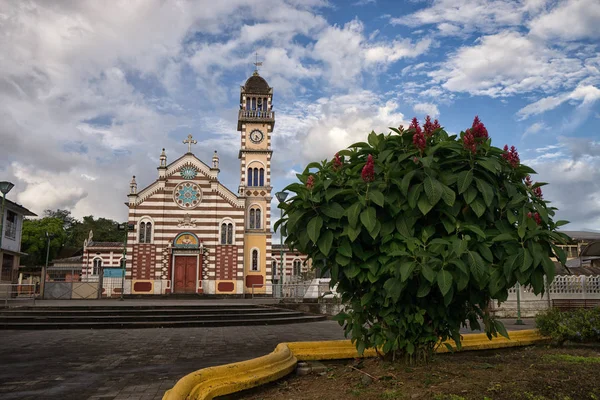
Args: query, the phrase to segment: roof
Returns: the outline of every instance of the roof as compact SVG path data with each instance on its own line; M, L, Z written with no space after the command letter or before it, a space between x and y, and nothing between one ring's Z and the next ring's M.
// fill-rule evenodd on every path
M247 80L244 86L246 93L255 94L269 94L271 89L265 79L263 78L255 71L253 75Z
M90 247L100 248L103 247L111 247L111 248L115 247L122 248L124 244L122 243L124 242L100 242L92 241L87 244L88 249Z
M574 240L600 240L600 232L596 231L562 231L562 230L558 232L560 232L565 234L572 238Z
M57 259L53 260L53 264L58 264L77 263L81 263L83 260L83 256L79 255L80 256L75 256L59 259Z
M8 199L5 199L5 202L13 209L15 209L23 215L26 216L37 216L37 214L36 214L19 204L12 201ZM2 197L1 195L0 198Z

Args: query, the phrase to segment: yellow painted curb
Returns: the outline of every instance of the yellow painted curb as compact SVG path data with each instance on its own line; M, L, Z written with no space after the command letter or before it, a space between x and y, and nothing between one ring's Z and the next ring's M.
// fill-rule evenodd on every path
M278 379L290 373L294 370L298 360L323 360L355 358L359 357L355 346L349 340L304 342L280 343L272 353L261 357L245 361L202 369L187 375L180 379L173 388L164 393L163 400L210 400L215 397L237 392L255 387ZM541 335L535 330L509 331L510 340L503 337L495 337L490 341L485 334L464 334L462 342L462 351L473 350L482 350L531 345L549 340ZM377 354L374 349L369 349L364 352L363 357L373 357ZM438 353L448 352L447 346L442 345L437 348ZM455 348L453 341L447 341L451 346Z

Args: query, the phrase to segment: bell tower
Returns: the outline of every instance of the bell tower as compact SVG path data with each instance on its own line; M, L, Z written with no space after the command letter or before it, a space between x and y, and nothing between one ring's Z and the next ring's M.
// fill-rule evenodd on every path
M272 274L271 267L271 245L270 204L272 196L271 178L270 173L272 151L271 146L271 137L275 122L275 116L272 110L272 100L273 90L256 69L241 88L240 97L240 106L237 128L241 135L241 144L239 154L241 164L240 183L238 191L239 196L245 199L244 262L245 292L252 292L253 286L255 293L265 291L266 286L259 286L269 282Z

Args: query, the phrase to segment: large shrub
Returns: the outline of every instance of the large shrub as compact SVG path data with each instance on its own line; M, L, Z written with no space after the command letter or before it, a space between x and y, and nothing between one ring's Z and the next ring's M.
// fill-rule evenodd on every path
M571 311L560 311L556 309L551 309L541 313L536 316L536 325L542 335L549 337L558 344L562 344L566 341L577 342L600 342L600 307L596 307L592 309L578 309Z
M286 214L274 227L280 226L288 245L308 254L318 266L331 272L331 286L335 285L350 310L335 316L360 351L373 347L392 358L427 359L438 341L451 338L460 346L459 328L468 320L472 328L481 329L478 320L482 320L488 336L506 333L501 323L494 320L487 309L491 299L505 301L508 291L517 281L524 285L531 285L536 293L544 292L544 275L552 281L555 268L550 256L558 256L564 263L564 253L552 243L566 238L554 230L565 221L553 222L554 209L542 198L541 183L532 183L529 176L536 172L520 163L516 148L493 148L485 126L476 118L471 128L457 136L450 135L428 117L422 128L415 118L409 129L398 128L388 135L371 133L367 142L358 143L338 152L332 160L309 164L296 182L285 188L295 195L282 207Z

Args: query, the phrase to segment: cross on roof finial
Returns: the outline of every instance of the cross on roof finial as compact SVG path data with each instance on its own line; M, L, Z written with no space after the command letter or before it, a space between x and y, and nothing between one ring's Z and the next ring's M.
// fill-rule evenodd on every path
M253 63L255 66L255 72L258 72L258 67L261 66L262 66L262 62L258 62L258 54L256 51L255 56L255 63Z
M193 138L191 134L189 134L186 141L185 139L183 142L184 144L188 144L188 153L191 153L191 145L193 144L197 144L197 141L195 140L193 140Z

